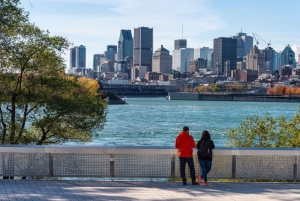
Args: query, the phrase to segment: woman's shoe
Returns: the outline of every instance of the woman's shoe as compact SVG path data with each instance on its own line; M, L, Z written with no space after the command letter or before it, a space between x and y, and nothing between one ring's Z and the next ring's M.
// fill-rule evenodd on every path
M208 186L208 182L204 182L204 185L207 186Z

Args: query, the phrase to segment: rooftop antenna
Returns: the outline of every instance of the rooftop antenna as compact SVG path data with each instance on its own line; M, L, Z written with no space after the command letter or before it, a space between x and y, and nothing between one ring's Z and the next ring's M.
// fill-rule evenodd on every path
M182 25L182 40L183 38L183 23Z

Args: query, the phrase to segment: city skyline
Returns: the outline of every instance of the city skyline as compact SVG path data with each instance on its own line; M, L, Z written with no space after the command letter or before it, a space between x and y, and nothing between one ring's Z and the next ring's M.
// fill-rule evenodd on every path
M298 0L290 0L288 4L282 0L274 2L270 0L262 1L254 0L250 2L246 1L230 2L218 0L191 0L187 2L172 0L166 0L162 1L154 0L147 0L143 1L135 0L113 0L109 1L99 0L45 0L41 1L35 0L21 0L21 6L30 13L30 21L34 23L41 28L50 31L51 35L57 35L65 37L72 43L77 46L82 45L86 46L86 68L93 68L93 55L105 52L107 44L117 45L121 29L127 29L132 31L136 28L145 26L153 29L153 35L154 41L153 50L158 49L162 45L171 52L174 48L174 40L183 38L187 40L187 48L209 47L213 49L213 39L220 37L230 37L241 31L245 33L249 36L253 36L252 32L256 33L267 42L271 41L271 46L277 51L282 51L288 43L291 47L300 46L300 37L299 39L300 28L297 24L297 20L300 16L297 6ZM69 68L69 52L66 50L64 57L66 60L66 67ZM268 46L259 38L259 49L263 49ZM299 48L295 55L300 53Z

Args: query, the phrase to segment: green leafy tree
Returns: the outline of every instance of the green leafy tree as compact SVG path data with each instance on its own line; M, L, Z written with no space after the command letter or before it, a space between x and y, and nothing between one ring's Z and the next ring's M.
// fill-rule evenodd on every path
M90 80L82 80L66 76L64 72L65 66L62 55L69 45L67 39L57 36L50 36L50 32L39 29L36 25L29 23L27 15L19 6L19 1L6 1L2 0L0 5L4 5L7 9L0 8L0 25L1 29L0 48L0 139L2 144L38 144L61 143L69 140L76 141L90 141L93 136L92 134L95 129L102 129L105 121L107 104L99 98L97 91L99 87L98 82ZM8 17L14 19L5 21Z
M237 128L229 130L227 133L227 146L232 147L268 147L289 148L293 148L300 147L300 108L299 106L298 111L292 119L288 121L283 115L279 117L271 117L268 115L261 117L256 116L248 117Z

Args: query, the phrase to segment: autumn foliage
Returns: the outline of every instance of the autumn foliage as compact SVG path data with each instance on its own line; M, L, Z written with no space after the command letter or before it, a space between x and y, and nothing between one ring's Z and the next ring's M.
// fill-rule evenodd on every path
M297 87L297 88L289 86L277 86L273 88L271 88L267 91L267 95L300 95L300 88Z

